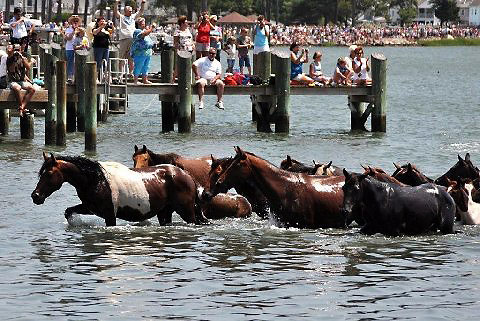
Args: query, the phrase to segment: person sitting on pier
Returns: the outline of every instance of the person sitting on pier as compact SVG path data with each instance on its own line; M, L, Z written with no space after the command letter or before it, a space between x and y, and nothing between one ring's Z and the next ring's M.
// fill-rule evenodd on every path
M314 53L313 58L314 61L310 64L309 72L309 76L316 82L316 85L320 84L323 85L329 84L331 82L331 78L323 75L321 63L322 53L321 51L318 51Z
M307 84L309 85L314 83L314 80L303 73L303 63L308 63L308 49L301 49L300 45L293 43L290 47L291 55L290 53L291 65L291 75L290 79L297 82L301 84Z
M346 60L344 57L340 57L339 59L338 57L337 63L334 74L332 80L333 80L333 84L340 85L351 85L351 75L354 74L352 70L348 68Z
M26 106L30 101L35 92L35 88L30 82L26 74L31 67L29 61L20 52L20 45L9 44L7 47L7 53L8 57L6 63L8 79L10 88L14 93L16 99L19 104L18 110L21 118L27 111ZM22 100L20 89L26 90L27 92Z
M4 89L8 88L7 79L7 71L6 62L8 57L6 52L2 50L0 50L0 89Z
M216 53L216 48L210 48L208 52L208 56L197 59L192 65L192 69L194 74L197 86L199 99L199 109L203 109L204 105L203 98L206 85L214 84L217 88L217 102L215 106L220 109L224 109L223 101L222 100L224 89L224 84L221 78L221 69L222 71L221 63L215 59Z
M354 70L353 80L354 84L359 85L368 85L372 83L371 78L367 75L370 70L370 66L368 64L369 58L363 58L363 48L359 45L355 50L355 54L356 56L353 61L353 72Z

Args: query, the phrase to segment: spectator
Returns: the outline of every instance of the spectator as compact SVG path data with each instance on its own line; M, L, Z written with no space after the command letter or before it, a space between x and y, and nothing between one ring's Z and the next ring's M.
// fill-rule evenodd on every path
M217 16L215 15L211 15L210 18L210 22L212 26L212 28L210 31L210 47L216 48L216 55L215 59L219 61L220 61L220 54L222 47L222 32L221 27L220 27L216 25L217 21Z
M215 27L210 23L209 18L208 12L205 11L201 13L200 19L195 26L196 31L197 29L196 42L196 59L207 56L210 46L210 30Z
M12 29L12 33L10 42L13 44L20 44L23 53L27 49L28 45L28 34L26 24L30 20L23 16L22 10L19 6L14 9L14 14L10 22L10 26Z
M153 51L153 42L149 35L154 30L156 26L154 24L150 26L146 27L146 23L144 18L139 18L136 22L136 29L133 34L133 42L131 48L131 55L134 61L134 68L133 72L134 78L134 84L138 84L138 77L142 76L143 84L152 84L147 78L150 61Z
M178 52L178 50L183 51L187 51L191 53L193 52L194 46L193 37L188 27L187 17L183 15L178 18L178 22L179 28L175 31L174 38L174 47ZM178 67L176 64L171 83L174 83L178 72Z
M352 70L348 68L346 59L345 57L342 57L338 58L337 63L334 74L332 80L333 80L333 84L340 85L351 85L351 80Z
M218 108L223 110L224 107L222 99L224 90L224 84L221 78L221 65L219 61L215 59L216 53L216 48L210 48L208 52L208 56L199 58L193 63L192 68L195 78L196 82L198 91L199 101L199 109L204 109L204 104L203 99L205 86L212 84L217 87L217 103L214 105Z
M303 73L303 63L308 63L308 49L301 48L298 44L294 43L290 46L291 55L290 53L291 65L291 75L290 79L298 82L302 84L313 84L314 80Z
M133 61L130 52L131 47L133 40L133 34L135 30L135 22L138 16L142 16L144 11L145 7L146 0L142 0L140 8L137 13L132 13L132 6L125 6L123 15L119 13L118 8L118 4L121 0L116 0L114 4L114 16L118 18L120 22L119 25L119 57L123 59L128 59L128 63L130 72L134 70ZM123 67L123 63L120 67L122 69Z
M345 60L349 69L352 69L352 64L353 60L355 57L355 49L358 47L355 45L351 45L349 48L349 56L345 57Z
M368 63L369 58L363 58L363 48L359 45L355 50L355 54L356 56L353 61L353 69L354 73L353 78L353 83L357 85L364 85L371 84L371 79L368 75L369 70L370 72L370 67Z
M235 59L237 51L236 46L236 41L235 37L232 36L228 38L227 43L225 50L227 54L227 67L226 72L229 73L233 73L233 71L235 64Z
M244 74L243 73L243 69L245 65L246 66L248 70L248 74L251 75L252 73L250 61L248 53L249 50L252 46L250 39L247 35L247 30L246 28L242 28L240 34L240 35L237 40L237 45L239 61L240 73Z
M14 93L16 99L19 105L18 110L21 118L29 111L26 108L35 92L35 89L26 75L27 71L31 68L31 66L27 59L20 54L20 45L9 44L7 47L7 53L8 57L6 63L9 86ZM22 88L27 91L22 101L21 93L20 92Z
M76 28L80 25L81 21L80 17L77 15L73 15L68 19L69 27L65 30L64 35L65 45L65 49L67 61L67 78L69 82L73 82L74 70L74 61L75 57L74 44L73 46L75 33Z
M98 18L97 18L95 26L92 31L93 35L93 47L95 60L97 64L97 71L100 77L100 72L102 69L102 64L104 59L108 61L109 57L109 47L111 40L111 36L114 30L113 23L107 22L103 16Z
M0 89L5 89L8 87L7 80L7 69L6 65L7 59L8 57L6 52L2 50L0 50Z
M73 44L74 50L80 50L84 49L88 50L90 46L89 43L88 38L85 34L85 29L81 27L78 27L75 32L75 37L73 41Z
M263 15L259 15L257 19L257 25L256 25L254 33L253 32L254 38L254 45L253 54L255 55L261 52L266 51L270 51L269 46L269 42L270 30Z
M330 78L323 75L321 63L322 53L321 51L318 51L314 53L313 58L314 61L310 64L309 73L310 79L311 77L314 81L324 85L328 84L331 80Z

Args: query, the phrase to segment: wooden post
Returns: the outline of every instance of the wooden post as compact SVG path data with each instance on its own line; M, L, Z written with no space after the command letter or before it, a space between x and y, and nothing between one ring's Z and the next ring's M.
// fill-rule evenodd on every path
M271 74L276 74L277 68L277 54L276 54L272 52L271 55Z
M371 56L372 74L372 92L374 96L374 108L372 112L371 119L371 130L374 132L386 132L386 112L387 108L386 93L386 80L387 58L382 54L376 53Z
M86 95L85 104L85 151L96 151L96 140L97 118L97 86L96 82L97 78L97 71L96 62L87 62L85 70L85 97Z
M40 44L39 47L40 66L40 74L45 73L46 67L46 55L50 53L51 49L51 46L48 44Z
M265 96L259 96L259 101L261 102L256 103L259 105L261 113L259 115L258 110L256 110L257 114L257 131L262 132L271 132L270 123L269 118L270 120L270 106L271 102L268 102L271 97ZM254 69L254 74L260 77L263 81L267 81L270 77L271 73L271 54L268 50L257 54L255 59L254 66L257 65ZM254 116L252 113L252 120Z
M191 133L191 112L192 90L191 80L192 78L192 68L191 53L184 51L177 51L178 73L178 87L180 99L178 107L178 133Z
M170 83L173 75L174 65L174 55L175 51L172 49L168 50L163 50L161 53L161 83ZM161 101L162 115L162 132L168 132L174 130L174 103L173 101L175 97L166 97L169 101Z
M33 139L34 137L34 116L33 114L29 114L27 115L22 116L24 117L20 117L20 128L21 138L24 139Z
M64 60L67 59L63 57L62 52L62 48L60 44L56 43L52 43L51 46L51 53L60 60Z
M66 127L67 109L66 105L67 93L66 81L67 81L66 61L62 60L56 62L57 70L57 115L56 138L56 146L66 146Z
M85 132L85 103L86 99L85 92L85 83L86 75L85 73L87 60L89 55L88 51L84 50L77 50L75 53L75 81L77 97L77 108L76 112L77 116L77 130L81 132Z
M351 131L358 130L366 131L366 130L362 117L366 109L364 104L365 103L361 102L354 101L354 97L350 96L348 96L348 105L351 112Z
M1 109L0 112L0 134L3 136L7 136L9 131L9 109Z
M45 111L45 145L52 145L56 143L56 123L57 117L56 98L57 100L56 90L57 86L56 81L56 66L57 58L51 54L47 53L45 56L45 68L44 77L45 87L48 91L48 100L47 107Z
M278 57L276 59L276 65L277 67L275 81L275 92L277 96L277 104L275 124L275 133L289 133L289 127L290 109L289 105L290 95L290 58L288 54L286 53L283 54L278 54Z

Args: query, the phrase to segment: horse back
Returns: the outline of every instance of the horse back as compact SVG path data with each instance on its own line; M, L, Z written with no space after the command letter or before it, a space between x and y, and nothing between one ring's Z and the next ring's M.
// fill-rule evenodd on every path
M204 187L209 187L209 174L211 167L212 162L209 156L204 157L192 159L188 158L180 157L176 160L175 165L188 172L198 183Z

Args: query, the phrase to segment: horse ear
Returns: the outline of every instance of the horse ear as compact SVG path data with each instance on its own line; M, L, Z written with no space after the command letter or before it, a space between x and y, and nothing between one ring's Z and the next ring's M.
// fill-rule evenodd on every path
M134 145L134 151L137 152L138 150L138 146L136 145Z
M446 178L447 186L451 186L455 183L457 182L450 180L447 176Z
M211 160L213 164L216 160L213 155L212 153L211 156Z
M147 148L146 145L143 145L142 152L145 153L147 152Z
M314 161L316 160L312 160L314 166L315 166L318 164Z
M56 158L54 157L53 153L50 153L51 158L54 163L56 162Z
M407 167L408 165L407 169L408 167L408 171L413 171L413 169L411 163L408 163Z
M361 164L360 164L363 169L366 170L367 170L367 167L365 165Z
M329 168L332 164L333 161L330 161L326 166L325 168Z
M393 161L393 165L394 165L396 169L400 169L401 167L394 162Z
M458 159L459 161L463 161L463 160L459 154L457 154Z
M351 178L351 174L349 173L348 172L344 167L343 169L343 173L345 177L345 181L349 180Z
M42 152L44 160L45 161L47 161L49 159L48 155L44 152Z
M470 161L470 155L471 154L467 153L466 152L465 161Z

